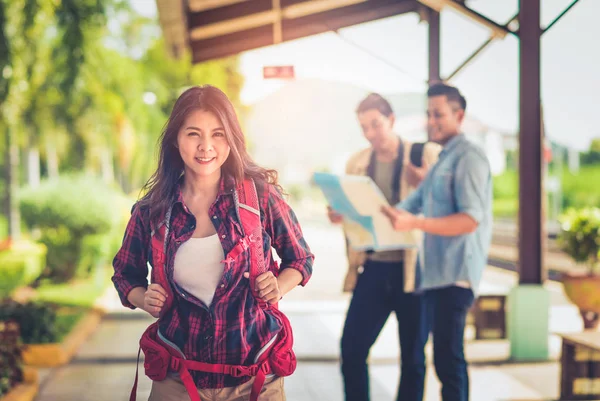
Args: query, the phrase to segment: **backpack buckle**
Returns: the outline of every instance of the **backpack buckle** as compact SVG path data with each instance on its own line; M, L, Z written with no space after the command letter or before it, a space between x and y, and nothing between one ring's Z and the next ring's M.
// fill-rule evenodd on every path
M256 368L250 368L245 366L237 365L233 365L235 366L231 366L229 373L232 376L238 378L244 376L255 376L256 374Z
M170 362L170 368L175 371L179 372L180 366L181 364L179 358L173 357L171 357Z
M259 368L265 375L267 375L272 372L271 371L270 365L268 362L268 360L267 360L261 364Z

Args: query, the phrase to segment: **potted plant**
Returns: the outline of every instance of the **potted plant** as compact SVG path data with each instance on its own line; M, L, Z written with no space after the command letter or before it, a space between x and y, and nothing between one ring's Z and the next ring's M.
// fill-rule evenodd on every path
M563 251L569 255L575 262L582 264L587 267L583 273L567 272L563 274L562 279L566 295L579 309L584 322L585 329L597 329L600 321L600 265L599 261L600 255L600 208L571 209L561 217L561 231L559 235L559 242Z

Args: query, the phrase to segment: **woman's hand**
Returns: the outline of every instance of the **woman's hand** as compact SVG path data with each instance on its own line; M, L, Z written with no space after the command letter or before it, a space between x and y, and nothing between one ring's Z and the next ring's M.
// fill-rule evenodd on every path
M167 294L164 288L158 284L150 284L144 294L143 309L151 315L156 318L158 318L164 304L166 302Z
M269 304L275 304L282 298L282 294L279 285L278 280L271 271L269 271L258 276L255 283L255 288L258 294L258 297L263 301ZM249 272L245 272L243 277L249 278L250 276Z

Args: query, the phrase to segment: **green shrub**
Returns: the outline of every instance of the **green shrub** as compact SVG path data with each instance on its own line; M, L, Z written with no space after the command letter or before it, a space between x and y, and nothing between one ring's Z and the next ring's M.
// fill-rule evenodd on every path
M15 321L4 322L0 321L0 399L6 394L17 384L23 381L23 368L21 342L18 333L18 325Z
M27 285L34 281L42 272L46 264L46 246L32 242L20 241L14 244L10 249L0 251L0 298L7 296L16 288Z
M597 268L600 255L600 208L586 208L582 209L570 209L560 218L561 226L561 231L559 237L559 242L562 248L574 261L587 264L592 274Z
M111 263L112 260L122 244L123 236L127 223L131 215L131 210L134 200L127 198L115 199L115 205L114 212L120 216L120 219L114 223L109 232L103 234L86 236L82 242L81 257L78 267L78 277L88 277L93 271L101 268Z
M25 344L37 344L54 342L58 339L58 334L56 322L57 315L55 309L49 305L33 302L22 304L16 302L9 299L0 302L0 321L14 320L19 324L20 328L21 338Z
M111 236L116 227L124 229L123 220L125 205L131 206L131 201L119 190L93 177L82 175L74 176L63 176L56 180L45 181L39 187L24 189L21 194L20 207L23 219L29 228L39 228L41 232L40 241L48 246L48 277L56 282L65 282L74 277L78 271L84 274L92 270L95 265L105 262L110 251L109 240L101 237ZM86 252L91 254L83 257Z
M20 328L20 339L23 344L40 344L61 342L67 334L71 332L73 328L81 319L84 316L86 309L78 308L74 309L70 308L62 308L57 305L35 301L24 304L18 303L9 299L4 299L0 304L0 323L9 321L16 322Z
M111 285L111 277L114 272L109 266L104 266L94 272L94 276L84 279L74 280L68 283L64 283L56 284L57 283L44 282L36 289L35 298L36 301L43 302L55 305L88 309L93 308L98 298L103 295L107 287Z
M29 227L52 228L63 226L67 227L72 233L78 236L108 232L115 218L113 213L111 201L115 194L115 190L96 178L88 176L63 176L58 179L45 181L39 187L22 189L20 200L21 215Z

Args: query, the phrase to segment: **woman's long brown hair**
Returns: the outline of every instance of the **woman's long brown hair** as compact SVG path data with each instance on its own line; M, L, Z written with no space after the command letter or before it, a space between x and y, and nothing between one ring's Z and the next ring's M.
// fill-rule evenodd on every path
M276 186L280 191L277 172L273 170L262 168L253 161L247 151L245 139L234 108L231 102L223 92L217 88L209 85L191 87L183 92L176 102L165 127L159 139L160 149L158 168L141 190L145 194L140 201L140 206L150 206L150 220L153 225L157 225L164 217L168 208L176 195L178 187L178 182L184 168L184 163L176 146L178 133L187 116L193 111L200 110L211 112L223 123L226 138L231 149L230 153L222 168L222 176L232 176L238 185L245 178L251 178L257 181L262 181Z

